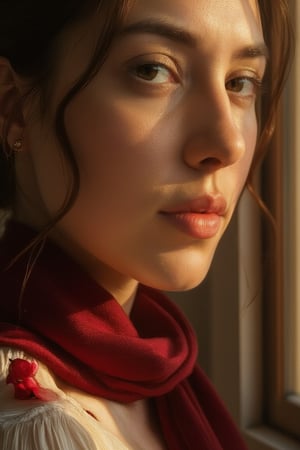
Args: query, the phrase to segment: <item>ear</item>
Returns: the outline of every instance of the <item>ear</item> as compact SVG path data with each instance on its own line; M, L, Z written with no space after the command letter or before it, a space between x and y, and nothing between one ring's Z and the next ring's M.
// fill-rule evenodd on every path
M21 92L19 80L17 75L8 60L0 56L0 136L3 143L11 148L17 140L21 139L24 133L24 120L22 108L23 102L23 98Z

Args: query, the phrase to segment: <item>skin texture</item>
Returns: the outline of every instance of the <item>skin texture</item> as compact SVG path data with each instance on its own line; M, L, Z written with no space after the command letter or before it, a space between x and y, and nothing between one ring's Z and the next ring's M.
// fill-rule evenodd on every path
M142 21L162 22L190 33L194 42L187 43L152 32L125 32L115 40L104 66L88 86L78 94L67 108L65 119L66 127L80 171L81 185L79 196L73 208L53 230L52 237L62 246L102 285L112 292L120 303L129 311L138 281L163 290L184 290L196 286L205 277L217 245L229 222L247 177L255 147L257 128L255 112L256 82L244 78L263 79L266 57L241 55L243 49L261 44L263 40L255 0L190 0L188 9L184 0L137 0L129 14L126 26ZM68 165L63 159L60 147L53 132L52 120L57 104L88 63L97 30L97 16L66 31L61 43L46 117L41 118L34 99L27 102L20 128L24 137L23 151L17 155L18 191L15 214L21 220L39 229L53 217L63 202L70 178ZM196 238L172 223L161 212L205 195L224 199L226 206L215 235L208 238ZM19 90L26 89L19 81Z
M128 18L127 25L146 20L164 22L190 33L189 44L151 32L124 33L115 41L105 65L89 85L76 96L67 108L65 119L66 127L80 170L81 188L76 204L52 232L52 238L63 247L102 285L109 290L129 314L138 281L160 289L178 290L191 288L201 282L206 274L217 245L229 222L245 182L254 152L257 130L255 111L255 84L244 77L262 79L265 67L265 57L241 55L241 50L255 46L263 41L255 0L136 0ZM90 19L65 31L59 43L46 117L41 115L36 97L30 97L8 132L8 141L11 147L17 138L23 137L22 151L16 154L17 195L14 213L18 219L40 230L55 215L63 201L70 182L70 171L53 130L53 121L57 105L88 64L98 31L97 15ZM145 441L152 450L161 450L165 447L149 403L144 400L127 405L123 405L88 396L69 387L63 389L96 417L100 417L104 426L133 448L143 448ZM169 221L161 212L175 209L184 202L208 195L215 199L223 198L224 210L215 233L210 237L197 238ZM26 92L27 83L15 74L7 61L0 59L0 75L8 90L0 91L0 129L9 103Z

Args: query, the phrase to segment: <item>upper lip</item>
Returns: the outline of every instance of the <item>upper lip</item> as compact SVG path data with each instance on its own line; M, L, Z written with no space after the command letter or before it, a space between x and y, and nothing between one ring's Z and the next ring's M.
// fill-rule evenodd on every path
M206 194L198 197L184 200L177 203L176 205L168 207L160 212L167 214L176 214L186 212L202 214L206 213L207 214L211 213L216 214L222 216L226 213L227 205L225 198L220 194L216 194L214 195L210 194Z

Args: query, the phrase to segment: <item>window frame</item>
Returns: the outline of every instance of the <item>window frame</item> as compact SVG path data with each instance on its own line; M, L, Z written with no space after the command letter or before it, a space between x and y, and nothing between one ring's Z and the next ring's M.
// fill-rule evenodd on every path
M215 386L242 430L250 450L300 450L300 405L293 395L287 394L285 384L285 333L284 318L286 311L285 303L288 295L293 295L294 289L286 289L287 281L284 268L284 261L287 256L284 237L289 230L284 219L290 194L286 182L288 168L285 160L287 156L292 158L296 153L296 142L300 142L300 128L295 119L300 116L300 88L297 108L295 104L296 80L300 80L300 45L297 45L298 52L286 90L278 112L276 130L266 158L258 175L262 198L275 219L276 229L266 218L261 222L262 213L247 192L242 198L237 212L227 234L217 253L209 278L212 296L212 359L214 363L211 368L210 375ZM300 26L300 4L294 12ZM236 319L237 325L229 332L228 322L232 324ZM290 0L291 9L296 6L295 0ZM225 362L235 360L233 367ZM296 164L291 166L295 170Z
M276 230L275 235L265 228L264 237L263 253L268 254L268 261L265 265L264 276L264 306L263 310L264 334L264 384L267 416L267 420L270 425L283 430L299 439L300 435L299 425L300 421L300 405L293 401L293 396L286 392L285 379L285 366L286 362L285 349L285 318L286 310L285 303L289 301L285 287L284 246L285 227L284 220L285 215L284 188L284 174L282 170L285 166L283 158L284 139L283 126L283 113L277 127L277 131L274 137L270 154L266 161L263 172L264 180L264 198L268 207L274 216L276 224Z
M296 186L296 169L299 158L295 149L300 140L300 136L297 127L296 120L300 112L300 95L297 95L297 84L299 91L300 62L300 52L297 45L295 59L289 79L278 114L276 132L272 141L270 151L267 157L262 170L263 188L262 195L276 222L276 229L274 233L270 233L270 228L266 227L263 234L263 254L269 255L264 273L264 308L263 312L264 320L264 387L267 416L267 420L270 425L282 430L300 440L300 406L299 399L295 402L295 396L288 393L286 387L286 356L287 346L285 318L287 313L287 303L295 300L295 269L296 259L289 240L290 233L295 234L294 225L285 219L289 216L288 209L294 202L294 193L296 188L299 193L300 185ZM289 1L295 21L294 25L297 39L297 21L300 25L300 6L293 1ZM288 275L287 264L292 270L292 276Z

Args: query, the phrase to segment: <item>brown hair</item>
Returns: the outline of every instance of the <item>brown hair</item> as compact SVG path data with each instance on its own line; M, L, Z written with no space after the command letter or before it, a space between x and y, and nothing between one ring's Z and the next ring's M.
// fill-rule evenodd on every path
M255 171L258 165L263 159L271 141L276 123L276 116L277 108L285 83L289 71L294 49L294 35L290 19L290 13L287 0L278 0L271 4L270 0L257 0L261 19L265 42L269 50L270 55L264 81L266 88L260 100L258 117L260 130L256 150L248 177L246 186L253 195L267 216L273 221L269 212L255 191L253 180Z
M0 55L7 58L17 73L31 81L32 90L39 92L41 100L46 91L45 87L51 75L51 58L55 41L63 29L69 24L80 19L95 9L101 22L98 42L94 55L82 76L64 97L57 108L55 120L55 131L62 145L65 156L68 160L72 169L73 183L61 209L50 226L57 222L69 209L75 200L78 193L80 182L79 172L65 128L64 121L64 116L67 105L78 92L86 86L101 67L109 50L113 38L122 24L129 6L130 0L63 0L40 1L38 0L0 0ZM265 152L273 132L275 113L286 75L292 44L292 35L289 22L287 0L278 0L271 5L270 0L257 0L260 11L266 43L270 50L270 63L266 78L268 82L268 91L263 97L261 103L261 115L260 134L255 155L248 179L248 186L252 189L253 170ZM7 150L6 137L4 132L0 148L0 209L9 209L13 206L15 187L15 180L13 152ZM278 46L274 49L273 38L276 34ZM5 130L10 126L7 122ZM15 111L11 111L12 118Z
M61 101L57 108L55 119L55 132L62 146L64 154L70 164L72 170L73 182L65 201L52 224L56 223L68 210L72 205L77 195L80 183L79 172L65 128L64 121L65 109L74 96L89 83L102 66L108 53L111 43L121 26L128 10L131 0L64 0L63 4L59 1L17 0L4 1L0 0L0 55L8 59L16 73L29 80L32 87L28 94L39 93L41 112L45 113L47 100L46 96L48 83L51 79L52 58L55 54L55 44L59 38L60 33L69 25L87 16L93 12L99 17L99 36L94 53L87 67L78 80ZM13 119L16 109L21 105L17 104L11 111L10 116L4 127L0 142L0 209L9 209L13 206L15 187L14 154L8 147L6 134L9 128L9 122Z

